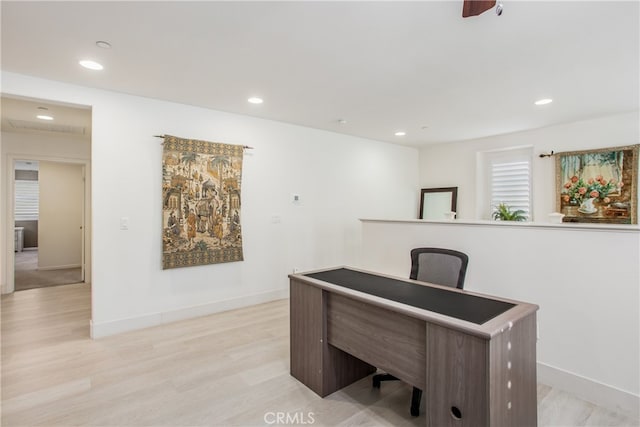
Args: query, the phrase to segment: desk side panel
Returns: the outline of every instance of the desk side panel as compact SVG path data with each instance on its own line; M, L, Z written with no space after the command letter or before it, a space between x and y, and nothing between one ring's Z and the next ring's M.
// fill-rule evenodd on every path
M434 324L427 324L426 338L427 368L427 392L426 408L427 426L438 427L478 427L489 426L489 387L488 374L489 341L458 331Z
M425 321L336 294L329 294L327 305L327 338L329 343L362 360L385 371L410 384L423 390L425 386L426 369L425 358Z
M291 279L290 284L290 371L291 375L303 383L317 394L322 396L323 390L322 378L323 332L324 328L322 290Z
M537 426L537 384L536 361L536 312L528 316L513 323L511 327L505 327L503 331L491 340L490 349L490 414L491 426L502 427L520 426L525 427Z

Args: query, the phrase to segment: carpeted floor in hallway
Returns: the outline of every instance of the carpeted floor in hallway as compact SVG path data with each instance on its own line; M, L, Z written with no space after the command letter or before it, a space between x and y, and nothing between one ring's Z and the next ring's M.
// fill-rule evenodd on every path
M77 283L81 282L81 267L55 270L38 270L38 249L26 249L21 252L15 252L15 291L68 284Z

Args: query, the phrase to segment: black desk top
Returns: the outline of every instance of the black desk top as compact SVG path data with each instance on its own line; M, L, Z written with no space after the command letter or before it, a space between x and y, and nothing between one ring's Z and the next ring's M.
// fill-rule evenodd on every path
M515 304L447 290L434 287L417 285L412 283L344 268L340 268L321 272L305 274L305 276L379 297L480 325L512 308Z

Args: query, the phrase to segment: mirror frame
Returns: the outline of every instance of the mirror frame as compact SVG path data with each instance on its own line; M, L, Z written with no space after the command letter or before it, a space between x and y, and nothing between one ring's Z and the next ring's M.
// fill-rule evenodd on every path
M425 195L429 193L451 193L451 212L456 212L457 206L457 193L458 187L442 187L440 188L425 188L421 189L420 205L419 212L419 219L423 219L424 201L425 203Z

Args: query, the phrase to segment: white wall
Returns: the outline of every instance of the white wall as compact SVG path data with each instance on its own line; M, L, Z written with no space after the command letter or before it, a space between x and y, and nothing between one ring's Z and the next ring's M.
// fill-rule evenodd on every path
M84 195L83 166L75 164L41 161L39 165L39 210L38 233L38 269L55 269L79 267L82 261L82 236Z
M27 77L11 73L2 73L2 86L4 93L93 106L92 147L93 295L93 334L97 336L185 317L286 296L288 288L287 274L294 268L305 269L358 262L361 233L358 218L370 216L388 218L407 217L417 212L418 150L275 122ZM242 220L245 262L241 262L167 270L161 270L161 140L152 136L164 133L191 138L254 146L245 154L242 187ZM119 230L120 217L129 217L129 230ZM291 203L291 193L300 194L301 205Z
M547 221L548 214L556 211L555 188L555 158L538 158L540 153L570 151L640 144L640 121L639 112L634 112L528 131L453 143L429 146L420 150L420 184L422 188L458 186L457 217L461 219L480 219L476 215L476 197L477 191L476 160L478 152L521 146L532 146L534 151L532 170L533 204L533 221Z
M539 381L574 393L600 405L624 411L638 418L640 401L640 263L640 228L630 226L602 230L573 224L547 225L507 224L503 223L428 222L414 221L363 221L363 254L361 266L366 269L408 278L411 266L409 251L416 247L443 247L463 251L470 257L464 289L532 303L539 305L538 317L540 337L537 347L538 373Z
M640 234L638 230L625 232L576 230L567 228L513 227L502 228L498 225L464 226L460 222L447 225L421 224L420 231L404 230L398 235L398 227L392 227L381 235L364 233L363 249L368 252L367 241L390 238L389 253L407 252L411 245L441 245L470 252L470 269L466 284L472 289L540 304L541 339L538 346L539 373L548 381L606 405L617 395L611 390L622 390L621 405L638 416L640 385L638 363L640 359L639 342ZM477 218L477 179L476 160L479 152L521 146L533 146L533 220L539 223L547 222L549 213L556 211L555 188L555 158L538 158L541 153L569 151L640 144L640 121L638 111L511 134L427 147L420 150L420 183L422 188L431 187L458 186L458 219L473 220ZM407 272L407 259L386 260L388 272ZM381 258L370 253L362 256L370 266Z

